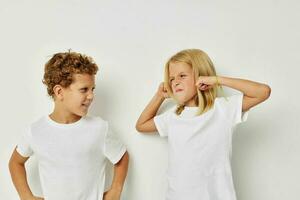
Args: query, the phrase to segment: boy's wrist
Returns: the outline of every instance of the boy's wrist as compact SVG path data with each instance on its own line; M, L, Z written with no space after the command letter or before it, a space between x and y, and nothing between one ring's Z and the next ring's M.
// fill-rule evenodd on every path
M121 194L122 190L123 190L123 186L119 185L112 185L110 190L112 190L113 191Z
M21 195L20 200L30 200L34 199L34 198L33 194L27 194L22 196Z

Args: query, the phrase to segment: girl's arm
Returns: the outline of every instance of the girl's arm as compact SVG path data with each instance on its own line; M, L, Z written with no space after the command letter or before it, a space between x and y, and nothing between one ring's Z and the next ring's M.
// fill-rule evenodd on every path
M208 77L200 76L196 84L200 89L204 89L204 90L210 87L211 85L218 84L232 88L238 90L244 94L243 100L242 111L246 111L260 103L264 101L269 97L271 92L271 88L267 85L265 84L243 79L224 77L213 77L215 76Z
M24 157L19 154L15 149L9 161L9 168L11 175L12 180L19 195L21 200L43 200L43 198L35 197L33 195L29 187L27 180L25 166L25 162L30 158L28 157Z
M260 103L264 101L269 97L271 92L271 88L268 85L248 80L234 78L222 77L218 77L219 84L235 89L241 91L244 95L243 100L242 111L246 111Z
M168 97L166 90L164 89L164 85L165 84L161 83L158 89L158 90L149 103L143 111L140 116L136 123L136 130L140 132L147 133L152 133L156 131L157 131L153 118L155 117L158 110L164 99Z
M121 196L121 194L126 177L128 169L129 157L128 153L126 152L122 157L118 163L114 165L114 175L111 187L111 189L104 193L103 199L106 200L119 200Z

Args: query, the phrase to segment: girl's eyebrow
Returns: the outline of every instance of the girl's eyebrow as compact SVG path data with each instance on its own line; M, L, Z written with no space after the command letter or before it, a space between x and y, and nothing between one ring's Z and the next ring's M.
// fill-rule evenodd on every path
M178 75L184 74L187 73L183 71L183 72L178 73ZM169 79L174 78L174 76L169 76Z

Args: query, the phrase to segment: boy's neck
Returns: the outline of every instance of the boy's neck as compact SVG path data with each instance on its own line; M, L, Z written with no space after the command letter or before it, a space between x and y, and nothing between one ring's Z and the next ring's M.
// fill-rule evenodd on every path
M69 113L67 113L63 111L56 109L54 109L54 110L49 116L52 120L58 123L65 124L69 124L74 123L82 118L81 117L81 116L76 115Z

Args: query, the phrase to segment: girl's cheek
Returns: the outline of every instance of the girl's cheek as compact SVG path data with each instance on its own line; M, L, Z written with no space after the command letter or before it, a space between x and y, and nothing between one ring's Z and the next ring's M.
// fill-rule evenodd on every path
M175 87L174 86L173 84L171 87L172 92L173 92Z

